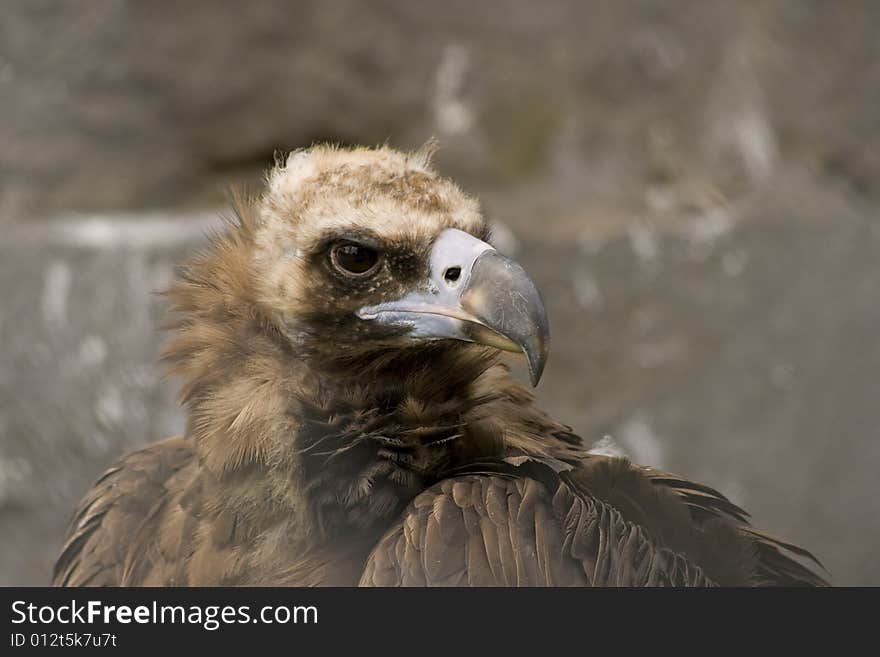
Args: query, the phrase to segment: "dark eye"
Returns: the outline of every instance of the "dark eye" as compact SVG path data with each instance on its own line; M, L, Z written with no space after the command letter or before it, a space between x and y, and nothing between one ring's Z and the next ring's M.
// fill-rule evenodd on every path
M377 268L379 261L379 254L375 249L352 242L342 242L333 246L331 250L331 261L336 268L347 275L363 276L373 272Z

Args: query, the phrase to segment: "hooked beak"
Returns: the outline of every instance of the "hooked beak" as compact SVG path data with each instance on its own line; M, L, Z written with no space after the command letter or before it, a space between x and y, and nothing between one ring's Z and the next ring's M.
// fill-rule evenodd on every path
M506 351L523 353L527 361L532 385L538 385L549 351L549 326L542 298L534 284L518 263L498 253L488 244L460 230L447 228L439 236L432 247L430 259L430 278L422 290L410 293L397 300L363 308L357 313L360 318L407 329L407 336L425 340L454 339L487 345Z

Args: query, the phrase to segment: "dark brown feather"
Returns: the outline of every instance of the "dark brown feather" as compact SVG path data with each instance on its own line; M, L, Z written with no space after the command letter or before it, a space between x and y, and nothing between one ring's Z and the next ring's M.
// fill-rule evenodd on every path
M131 453L105 472L83 500L74 514L68 529L67 538L53 570L53 584L62 586L119 585L125 581L126 565L143 545L146 537L148 546L154 536L137 538L138 530L145 525L153 532L161 528L149 522L150 514L156 504L170 497L169 483L174 481L175 475L190 464L192 453L182 438L173 438L152 445L145 449Z

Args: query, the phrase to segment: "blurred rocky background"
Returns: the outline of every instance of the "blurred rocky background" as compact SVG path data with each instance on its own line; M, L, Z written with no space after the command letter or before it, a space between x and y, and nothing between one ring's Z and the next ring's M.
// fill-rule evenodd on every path
M157 362L163 289L178 259L195 249L225 203L222 190L231 182L258 184L274 153L322 140L415 147L433 134L441 140L438 167L484 200L502 249L516 254L545 293L554 332L553 353L539 393L545 406L593 443L607 436L635 459L710 483L753 512L755 524L815 550L838 584L880 585L880 216L880 2L864 1L500 1L107 1L80 3L12 0L0 9L0 540L0 584L45 584L70 511L94 478L121 452L181 430L183 417Z

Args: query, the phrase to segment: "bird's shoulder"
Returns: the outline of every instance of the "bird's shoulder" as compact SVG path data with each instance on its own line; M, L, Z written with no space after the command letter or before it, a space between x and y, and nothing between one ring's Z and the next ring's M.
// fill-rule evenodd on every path
M187 477L194 464L193 452L189 443L180 437L173 437L152 444L122 457L102 474L76 508L67 529L65 542L53 569L53 584L59 586L85 586L122 585L131 575L131 569L135 567L142 569L147 561L144 548L155 543L157 525L167 503L169 490L182 489L180 478ZM140 553L138 560L131 557Z
M361 585L551 586L736 585L769 583L782 584L819 584L823 581L794 557L810 556L799 549L750 529L744 512L710 488L618 458L588 455L566 470L553 461L550 468L538 459L517 458L477 464L437 483L416 497L374 548L361 579Z
M414 499L398 524L392 527L373 549L360 583L367 586L578 586L708 585L712 583L697 564L668 548L637 523L624 519L618 510L596 498L576 494L566 482L498 469L459 475L440 482Z

